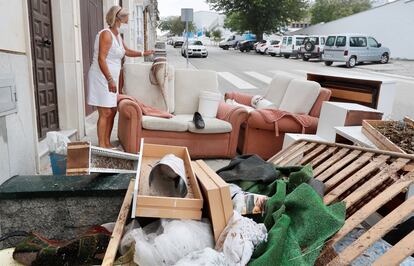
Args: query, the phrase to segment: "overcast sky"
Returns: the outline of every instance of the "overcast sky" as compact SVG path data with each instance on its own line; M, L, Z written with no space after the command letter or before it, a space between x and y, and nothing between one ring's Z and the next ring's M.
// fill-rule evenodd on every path
M158 8L160 12L160 16L162 17L171 16L179 16L181 13L181 8L193 8L195 12L196 11L207 11L209 10L209 6L206 2L205 0L158 0Z

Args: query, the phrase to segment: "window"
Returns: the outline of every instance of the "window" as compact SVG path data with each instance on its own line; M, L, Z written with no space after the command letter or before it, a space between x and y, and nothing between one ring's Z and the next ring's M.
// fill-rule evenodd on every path
M344 36L338 36L336 40L335 46L336 45L337 47L341 47L346 46L346 37Z
M308 41L312 42L313 44L317 45L319 44L318 37L308 37L302 42L304 43Z
M288 37L287 45L291 45L292 43L292 37Z
M367 39L364 37L351 37L350 40L350 47L366 47L367 45Z
M286 45L287 42L287 38L285 37L283 37L282 44L285 45Z
M201 41L192 41L191 43L190 41L190 45L201 45L199 46L203 45Z
M302 37L297 37L296 40L296 45L299 46L302 44L303 44L304 38Z
M320 37L320 44L323 45L325 44L325 37Z
M275 45L279 44L280 41L276 40L272 40L274 41L271 41L271 45Z
M369 47L373 47L378 48L378 43L374 38L370 37L368 39L368 43Z
M328 46L334 46L336 38L336 36L329 36L327 39L326 43L324 43Z

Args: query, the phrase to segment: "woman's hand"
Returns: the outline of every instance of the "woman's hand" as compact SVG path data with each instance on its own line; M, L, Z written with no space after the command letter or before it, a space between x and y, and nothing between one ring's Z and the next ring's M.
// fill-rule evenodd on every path
M146 56L151 55L155 53L156 52L152 50L148 50L143 52L143 56Z
M116 82L115 84L114 80L111 80L108 84L108 88L110 92L115 93L117 92Z

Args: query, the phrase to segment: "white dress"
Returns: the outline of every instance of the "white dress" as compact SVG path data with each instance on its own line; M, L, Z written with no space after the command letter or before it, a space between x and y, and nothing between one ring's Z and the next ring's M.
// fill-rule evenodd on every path
M112 36L112 45L107 54L106 61L108 68L115 83L118 89L118 83L121 67L121 61L125 54L125 50L120 36L116 37L111 31L111 30L107 28L102 30L97 34L94 45L94 51L93 60L88 75L88 105L94 106L111 108L117 106L117 99L118 91L115 94L109 91L107 79L106 79L99 66L98 60L99 52L99 42L100 34L105 31L109 31Z

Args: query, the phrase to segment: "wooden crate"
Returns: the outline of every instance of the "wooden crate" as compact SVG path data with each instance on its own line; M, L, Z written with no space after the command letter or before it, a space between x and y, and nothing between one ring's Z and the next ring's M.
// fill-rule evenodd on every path
M133 154L120 151L92 146L90 142L72 142L68 143L67 152L67 166L66 175L88 175L92 173L136 173L139 156L138 154Z
M362 131L367 137L369 139L380 149L392 151L402 153L407 153L403 150L389 139L378 131L375 127L379 125L383 125L391 121L366 120L365 121L364 119L362 127ZM407 117L405 119L404 117L404 122L408 124L414 125L414 121Z
M165 145L147 144L142 139L141 143L140 156L134 189L132 218L139 217L165 218L182 219L193 219L200 220L202 215L203 199L199 186L192 167L190 156L186 147L170 146ZM188 193L185 198L173 197L149 196L149 175L153 166L163 157L168 154L173 154L179 158L183 159L187 177Z
M408 199L399 203L395 208L345 249L337 255L331 252L334 245L371 215L394 199L398 195L407 191L408 187L414 183L414 169L410 166L414 161L414 155L370 149L361 147L315 141L298 141L268 160L278 166L311 164L314 169L314 177L325 184L327 190L323 200L326 205L343 200L346 204L347 214L345 224L341 230L328 241L320 257L324 265L348 265L372 245L408 217L414 212L414 195L410 195ZM397 265L407 257L414 253L414 231L405 237L376 261L374 265Z
M231 197L229 185L219 176L202 160L200 160L193 162L193 166L196 175L201 187L205 201L205 209L208 210L208 215L211 221L215 240L216 242L233 214L233 205Z

